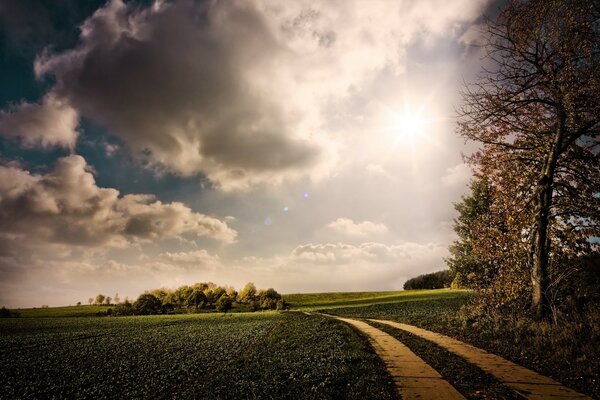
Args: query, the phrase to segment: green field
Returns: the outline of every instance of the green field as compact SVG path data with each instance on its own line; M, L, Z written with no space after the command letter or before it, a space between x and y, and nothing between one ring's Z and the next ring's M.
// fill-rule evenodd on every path
M295 294L284 296L291 306L288 312L214 313L125 317L103 316L108 307L84 306L18 310L22 318L0 318L0 377L0 399L27 398L173 398L250 399L333 399L394 398L393 386L382 362L375 354L365 338L342 322L316 314L321 313L360 318L374 318L400 321L450 335L539 371L583 392L596 396L600 393L596 377L600 358L586 356L599 354L595 331L587 332L590 339L577 342L573 338L582 336L564 336L564 344L557 345L551 326L543 337L526 327L473 325L462 319L459 309L472 297L469 291L441 289L419 291ZM448 366L429 345L423 342L424 355L430 354L432 363L439 359L439 368ZM483 390L494 398L487 386L480 388L466 377L459 381L469 391ZM448 367L449 378L456 377L466 368L455 360L455 367ZM554 352L546 352L550 345Z
M170 398L174 397L226 399L312 398L316 399L337 398L393 398L393 390L383 364L373 353L364 339L343 323L323 317L298 313L266 313L240 314L219 314L181 315L167 316L51 318L13 318L0 320L0 375L2 379L0 398L10 399L19 398Z
M88 317L97 316L97 314L104 314L109 307L105 306L89 305L83 305L81 306L49 307L47 308L28 308L13 310L12 311L16 312L20 317L27 318L50 317Z
M386 304L394 304L417 301L423 302L451 300L462 304L468 297L470 292L466 290L436 289L438 290L421 290L378 292L350 292L328 293L295 294L283 295L284 299L290 304L292 309L307 311L329 310L341 308L355 307L358 309L368 306Z

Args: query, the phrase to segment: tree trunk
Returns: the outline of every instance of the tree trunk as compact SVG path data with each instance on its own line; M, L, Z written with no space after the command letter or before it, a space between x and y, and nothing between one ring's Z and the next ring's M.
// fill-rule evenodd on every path
M532 310L535 316L538 320L545 319L548 315L549 305L548 298L546 294L549 284L548 268L549 262L549 251L550 244L548 238L549 214L552 195L552 187L545 176L540 182L540 190L538 196L538 205L535 238L533 251L532 280Z
M543 171L542 178L538 181L537 196L536 225L534 245L532 251L533 259L531 276L532 280L532 310L537 320L546 319L549 315L550 308L549 299L547 292L550 283L549 278L549 256L551 245L551 241L549 235L549 226L553 194L554 176L563 141L566 118L564 111L559 113L559 121L553 145L549 151Z

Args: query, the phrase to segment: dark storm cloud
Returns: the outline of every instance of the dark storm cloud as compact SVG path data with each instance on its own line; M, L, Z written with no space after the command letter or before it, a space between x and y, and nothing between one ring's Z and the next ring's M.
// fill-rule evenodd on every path
M131 11L120 0L115 0L97 12L82 25L81 44L71 51L56 54L46 53L37 58L36 69L38 75L53 75L57 82L53 91L76 106L82 114L106 126L121 137L136 154L147 161L184 175L190 175L202 171L218 182L227 185L227 181L246 180L251 175L269 175L283 170L306 167L315 162L320 150L301 137L293 128L284 104L279 104L268 97L269 84L261 86L254 77L273 69L273 65L284 52L274 40L263 18L249 3L239 2L197 3L179 2L140 11Z

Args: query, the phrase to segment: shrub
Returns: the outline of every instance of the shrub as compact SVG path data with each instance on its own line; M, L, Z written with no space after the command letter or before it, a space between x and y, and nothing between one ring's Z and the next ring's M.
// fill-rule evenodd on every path
M140 295L133 305L133 309L135 310L135 314L144 315L159 314L162 310L162 303L159 298L150 293L145 293Z
M113 310L113 315L120 316L127 316L134 315L135 311L132 304L127 300L124 302L116 305Z

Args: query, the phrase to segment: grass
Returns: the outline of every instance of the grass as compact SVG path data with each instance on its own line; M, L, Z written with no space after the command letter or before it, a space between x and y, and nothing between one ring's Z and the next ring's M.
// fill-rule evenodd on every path
M73 306L18 310L23 318L0 319L0 356L2 360L1 374L0 398L81 397L93 398L130 397L157 398L190 396L200 398L393 398L391 384L380 359L376 357L365 339L343 323L316 315L308 316L300 312L276 313L236 313L225 316L214 313L137 317L92 317L108 308L103 306ZM283 296L295 311L316 311L350 317L387 319L411 324L452 336L540 372L593 397L600 398L600 314L591 312L585 319L573 316L571 323L560 326L505 319L469 320L460 310L472 296L468 291L442 289L417 291L292 294ZM480 388L466 381L472 375L461 362L418 339L403 335L404 341L449 376L456 376L457 384L477 398ZM489 397L509 398L490 385L484 384Z
M436 290L417 290L401 291L379 292L351 292L329 293L293 294L283 295L284 299L290 304L291 308L306 311L326 310L344 307L362 307L377 304L387 304L412 301L423 301L461 298L469 295L469 291L462 290L438 289Z
M91 317L96 316L98 313L103 314L107 312L108 306L86 305L79 306L50 307L44 308L25 308L10 311L15 312L21 317L26 318L53 317Z
M169 398L178 397L228 399L308 398L313 399L346 398L350 399L369 398L391 399L395 394L382 362L373 353L364 339L343 323L320 316L309 316L299 313L238 313L225 316L216 314L99 318L92 317L70 318L16 318L0 320L0 374L3 378L0 384L0 398Z

